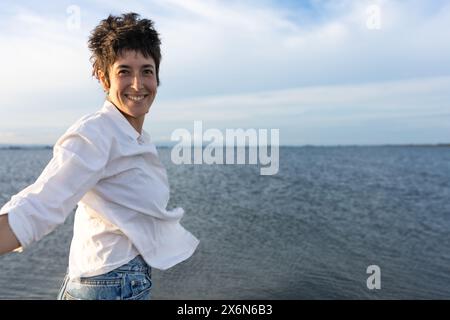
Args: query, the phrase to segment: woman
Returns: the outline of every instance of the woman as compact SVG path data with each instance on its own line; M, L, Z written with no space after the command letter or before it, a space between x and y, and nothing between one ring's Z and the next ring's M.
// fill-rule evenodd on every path
M94 29L89 40L89 47L92 52L93 72L107 94L103 107L95 113L83 117L70 127L54 146L53 157L35 183L22 190L0 209L0 253L21 250L50 232L59 224L63 223L74 207L78 204L75 215L74 232L70 250L68 271L57 299L150 299L151 268L167 269L191 256L200 242L179 224L184 212L180 207L167 212L166 208L169 198L169 187L165 170L147 133L142 129L145 118L157 93L159 82L160 40L151 20L141 19L134 12L117 17L111 15Z

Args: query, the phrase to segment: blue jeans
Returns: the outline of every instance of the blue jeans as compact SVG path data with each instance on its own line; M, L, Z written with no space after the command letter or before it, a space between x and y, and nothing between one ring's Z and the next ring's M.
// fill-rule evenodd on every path
M89 277L82 277L78 279L71 279L66 275L57 298L59 300L150 300L150 290L152 286L151 275L151 267L146 264L142 257L139 255L129 262L105 274Z

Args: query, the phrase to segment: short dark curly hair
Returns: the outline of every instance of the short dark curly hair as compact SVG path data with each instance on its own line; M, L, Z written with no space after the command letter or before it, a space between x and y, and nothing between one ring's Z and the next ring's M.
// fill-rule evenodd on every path
M109 74L109 67L113 65L117 57L121 54L123 50L134 50L142 53L146 58L151 56L155 62L157 85L159 86L160 82L159 75L159 67L161 59L161 51L160 49L161 41L159 37L159 33L155 30L153 21L148 19L140 19L138 14L132 12L117 16L109 15L107 19L102 20L96 28L92 31L88 41L88 46L92 53L91 60L93 67L92 75L99 79L99 70L105 75L106 84L110 87Z

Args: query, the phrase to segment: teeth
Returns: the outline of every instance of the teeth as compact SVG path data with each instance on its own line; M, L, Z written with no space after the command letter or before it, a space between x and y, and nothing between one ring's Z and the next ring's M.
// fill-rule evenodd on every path
M134 101L139 101L143 99L144 97L144 95L135 96L131 95L126 95L127 98Z

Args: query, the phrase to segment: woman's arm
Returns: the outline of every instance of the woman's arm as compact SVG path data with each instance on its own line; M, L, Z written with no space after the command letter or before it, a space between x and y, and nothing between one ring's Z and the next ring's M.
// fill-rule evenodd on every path
M109 159L111 143L110 135L98 138L103 127L99 121L92 121L72 126L56 143L53 149L53 156L36 181L12 197L0 210L0 215L9 215L9 221L1 219L0 230L0 254L13 250L20 251L27 248L30 244L39 240L54 230L58 225L62 224L86 193L94 187L103 176Z
M18 240L13 232L10 227L8 220L8 214L3 214L5 215L0 215L0 254L8 253L21 246Z

